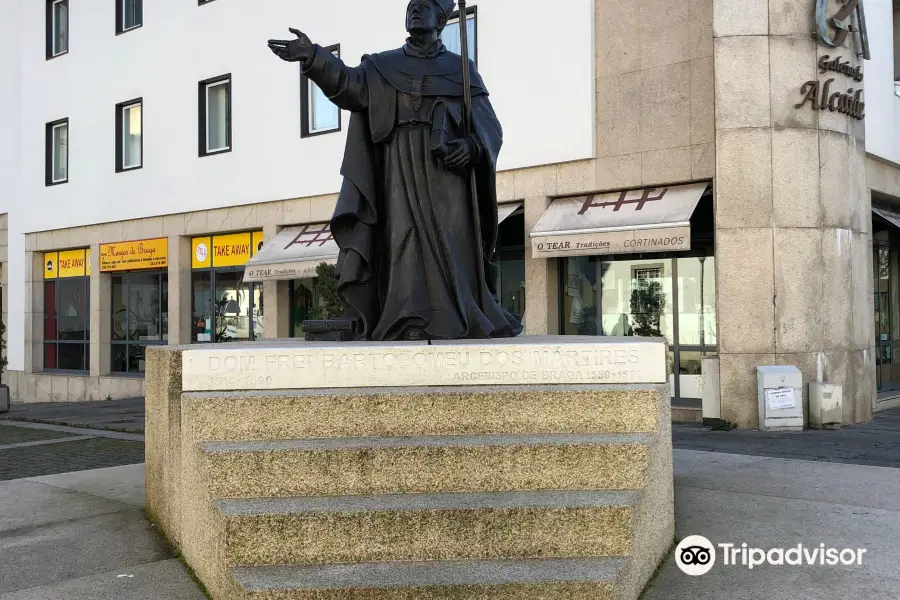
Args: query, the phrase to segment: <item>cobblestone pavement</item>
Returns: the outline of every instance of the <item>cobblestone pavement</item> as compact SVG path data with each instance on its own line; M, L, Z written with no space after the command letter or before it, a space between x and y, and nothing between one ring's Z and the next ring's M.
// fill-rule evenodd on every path
M8 413L0 413L0 420L28 421L61 425L137 433L144 433L144 397L119 400L70 403L43 403L13 404Z
M144 444L140 435L114 433L106 431L0 421L0 481L140 463L144 461Z
M50 430L19 427L0 427L0 446L5 445L16 444L62 438L71 437L72 434L64 432Z

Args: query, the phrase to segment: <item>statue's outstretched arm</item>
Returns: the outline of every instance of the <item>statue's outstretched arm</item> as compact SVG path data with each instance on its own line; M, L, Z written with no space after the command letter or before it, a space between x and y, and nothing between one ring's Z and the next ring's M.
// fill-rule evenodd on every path
M361 67L349 68L329 51L312 42L307 35L293 27L288 30L297 37L292 40L269 40L268 45L274 54L283 60L290 62L300 62L304 74L318 85L326 95L341 109L352 111L364 111L368 105L368 93L365 75L365 69Z

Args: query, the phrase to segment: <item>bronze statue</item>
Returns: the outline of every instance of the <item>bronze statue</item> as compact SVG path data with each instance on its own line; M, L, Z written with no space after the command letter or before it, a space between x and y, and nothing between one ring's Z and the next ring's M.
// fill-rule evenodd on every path
M455 5L454 0L410 0L405 22L409 37L402 48L363 56L361 66L349 67L293 27L294 40L269 40L270 50L285 61L301 62L302 70L338 107L351 113L341 174L345 177L330 227L340 248L338 292L347 307L344 323L353 323L352 332L343 339L400 340L512 337L522 333L519 321L500 306L496 293L497 267L492 263L497 234L496 165L503 133L475 64L447 50L439 37ZM470 79L469 96L463 81Z

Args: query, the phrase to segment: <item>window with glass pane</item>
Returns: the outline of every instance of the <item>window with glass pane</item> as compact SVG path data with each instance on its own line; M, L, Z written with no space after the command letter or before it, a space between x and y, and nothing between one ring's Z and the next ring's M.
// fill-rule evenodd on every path
M222 81L207 86L206 93L206 125L207 141L206 148L207 152L214 152L229 149L228 123L229 119L228 110L228 98L230 90L230 81Z
M60 123L52 127L51 146L52 144L51 155L52 165L51 170L53 183L63 182L67 180L68 150L68 123Z
M216 272L215 277L215 294L214 298L216 323L216 341L222 342L231 341L247 341L251 340L250 321L250 314L251 294L249 284L242 281L244 272Z
M68 52L68 0L53 0L50 5L50 21L49 25L50 43L50 56L52 57Z
M167 273L139 273L135 272L112 277L112 371L122 373L143 373L145 369L145 346L161 344L168 340L167 323L168 285Z
M302 327L303 322L312 318L314 309L317 305L316 290L316 280L312 278L291 281L291 337L302 337L304 334Z
M142 25L142 0L120 0L122 3L122 15L121 30L126 31Z
M86 371L89 367L90 311L89 283L88 276L44 281L44 370Z
M715 257L708 257L677 258L679 319L679 341L681 345L707 347L717 345L715 287Z
M524 212L518 209L498 225L498 234L494 261L498 268L497 289L498 298L502 307L518 318L523 320L525 311L525 235Z
M338 128L339 109L335 104L331 102L318 86L310 81L309 83L310 113L311 132L319 132L331 130Z
M461 54L460 21L459 16L450 19L444 29L441 35L442 40L445 46L448 50L457 54ZM468 52L469 57L473 62L477 62L476 15L475 11L467 11L466 19Z
M142 105L138 103L127 106L123 106L121 110L122 149L121 168L126 169L136 168L142 165Z
M332 103L317 85L301 73L302 97L305 113L303 114L301 136L307 136L340 130L340 111L336 105ZM339 57L340 53L339 45L327 48L334 56Z
M211 289L212 271L193 271L192 276L192 315L193 341L202 342L213 342L214 322L214 314Z
M263 289L261 283L252 283L251 288L252 303L251 312L253 317L252 322L252 327L250 333L251 339L255 340L259 340L264 338L265 325L263 297Z
M563 260L563 275L564 296L562 302L565 335L647 336L664 337L671 343L674 337L674 326L671 260L636 260L604 261L594 257L572 257Z
M264 331L263 284L245 282L243 269L212 270L205 269L192 271L192 314L193 334L192 338L194 342L224 342L257 340L263 337Z

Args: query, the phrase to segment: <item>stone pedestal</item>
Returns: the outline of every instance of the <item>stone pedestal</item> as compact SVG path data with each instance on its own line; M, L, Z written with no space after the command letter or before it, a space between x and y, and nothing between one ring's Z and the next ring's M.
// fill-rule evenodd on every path
M331 599L346 598L509 598L636 599L673 542L674 518L670 417L665 368L666 347L662 341L625 339L521 338L486 342L316 344L287 342L198 347L156 347L148 349L147 396L147 507L153 518L178 548L214 600L261 598Z

